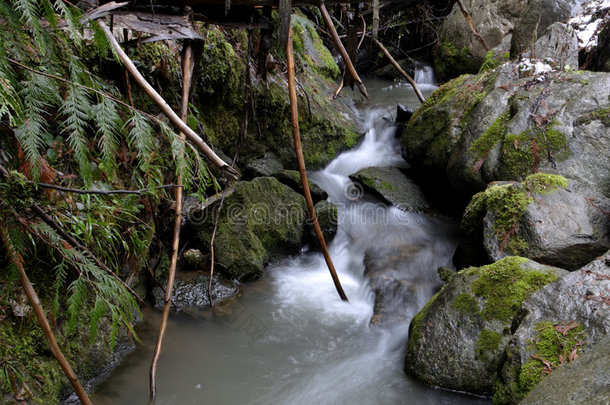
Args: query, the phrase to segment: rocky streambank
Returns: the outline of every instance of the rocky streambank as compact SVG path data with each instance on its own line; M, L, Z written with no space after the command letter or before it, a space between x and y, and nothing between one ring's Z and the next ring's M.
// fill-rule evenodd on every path
M481 33L493 48L486 56L475 39L452 14L443 25L436 69L447 77L465 74L443 84L415 113L400 135L404 154L417 181L442 187L436 195L464 202L460 227L460 241L453 260L457 273L442 268L444 286L411 321L404 370L419 381L438 387L492 396L494 403L607 403L610 399L606 375L610 374L607 340L610 329L610 152L610 72L597 64L593 71L577 69L590 66L586 55L603 53L599 48L582 46L582 22L592 23L598 15L608 15L607 5L588 3L580 7L567 1L551 2L540 0L513 4L473 1L466 2L475 18L479 18ZM595 44L604 44L602 28L594 36ZM486 16L501 16L492 23L484 23ZM544 9L542 20L534 11Z

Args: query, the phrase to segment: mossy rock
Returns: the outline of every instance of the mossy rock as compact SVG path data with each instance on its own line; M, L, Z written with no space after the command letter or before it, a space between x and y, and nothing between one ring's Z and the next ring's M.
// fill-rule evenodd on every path
M597 342L610 334L610 307L595 298L604 296L610 286L610 250L578 271L570 273L538 290L525 300L513 321L512 328L514 332L506 351L506 360L502 366L494 387L494 404L512 404L520 402L539 382L570 364L580 356L590 351ZM564 404L565 398L556 396L556 401Z
M305 199L300 195L274 178L268 177L261 177L248 182L238 182L225 198L218 222L214 243L215 260L219 265L221 272L231 279L241 280L251 280L262 276L264 266L270 262L298 251L304 242L306 235L305 221L307 217ZM217 210L220 200L205 207L200 213L191 213L188 226L195 234L201 251L208 251Z
M474 249L473 245L481 242L491 262L510 255L520 255L537 261L571 270L579 268L607 250L610 246L610 239L604 234L610 225L610 220L602 213L610 207L610 200L579 184L557 175L538 173L527 176L523 182L492 183L486 190L475 195L465 210L461 225L464 249ZM597 208L591 206L588 202L595 200Z
M405 360L405 369L408 374L427 384L444 388L487 395L491 393L498 368L502 363L504 350L511 336L511 324L523 300L539 288L555 280L566 272L560 269L541 265L528 259L517 257L507 257L491 265L466 269L457 273L428 303L411 321L409 338Z
M405 160L425 175L426 180L439 184L449 183L461 195L469 197L482 190L492 181L522 181L530 174L540 172L556 174L579 181L610 198L610 144L606 141L610 135L607 117L610 101L607 95L610 90L610 74L602 72L559 72L534 75L519 71L518 62L509 62L492 70L482 71L477 76L465 75L448 82L431 95L412 117L401 137ZM583 92L591 96L591 102L581 101ZM562 80L552 80L550 75L558 75Z

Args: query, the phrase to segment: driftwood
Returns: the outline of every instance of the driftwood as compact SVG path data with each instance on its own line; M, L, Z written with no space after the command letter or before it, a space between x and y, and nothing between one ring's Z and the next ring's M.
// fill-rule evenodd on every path
M457 2L470 28L476 38L486 51L489 51L489 48L473 23L470 12L468 10L465 6L462 0L457 0Z
M185 133L186 137L198 147L200 151L204 153L208 159L225 173L235 178L239 178L239 173L224 161L204 142L202 138L187 125L180 118L172 109L169 105L147 81L140 73L131 60L123 50L108 27L104 22L98 21L99 26L101 27L110 43L123 63L128 69L136 81L158 106L174 125L181 131Z
M124 26L135 31L151 34L152 35L139 41L141 43L151 42L165 40L171 40L188 39L203 40L203 38L187 14L183 16L168 14L162 14L134 11L114 11L112 14L114 19L113 22L116 27Z
M11 242L6 230L2 224L0 224L0 239L2 239L8 254L8 260L19 269L20 281L34 311L36 317L51 349L52 354L58 362L63 371L73 387L82 404L89 405L93 405L79 381L75 373L60 349L58 345L50 325L40 302L38 296L25 271L23 264L23 258L15 249Z
M294 59L292 41L292 30L289 29L287 48L288 83L289 89L290 107L293 136L298 166L300 174L303 191L314 230L319 242L326 262L338 294L343 301L349 301L344 292L335 269L329 253L318 221L310 191L301 145L299 129L298 104L296 90L294 67Z
M352 62L348 54L339 37L334 25L328 12L323 3L319 7L323 18L329 30L331 37L343 59L346 65L346 67L356 85L362 93L368 100L369 97L367 91L362 81L358 75Z
M149 403L154 404L156 393L156 374L158 362L161 352L171 305L178 255L182 217L182 194L183 187L177 187L175 192L176 206L170 265L168 279L164 298L165 300L161 323L154 353L150 369L150 384ZM185 46L183 61L183 86L181 112L181 121L186 122L188 111L189 97L192 75L194 68L194 62L192 56L192 46L188 42ZM177 182L178 186L182 186L182 178L179 172L177 178ZM181 131L180 136L181 142L185 142L185 135Z
M425 98L420 91L414 80L405 72L391 55L387 49L382 43L377 40L373 38L373 41L378 45L385 55L390 61L395 68L403 75L413 88L418 98L422 104L425 102Z

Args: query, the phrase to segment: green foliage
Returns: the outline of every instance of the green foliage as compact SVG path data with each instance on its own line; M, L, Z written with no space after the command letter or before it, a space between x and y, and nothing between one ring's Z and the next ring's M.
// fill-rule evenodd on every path
M213 180L200 153L190 144L185 144L166 123L138 107L127 106L112 83L115 77L104 78L95 74L83 61L96 60L105 65L116 66L109 52L108 42L96 23L89 24L93 34L92 42L83 35L82 12L63 0L8 0L0 3L0 124L3 139L0 145L0 163L9 175L0 174L0 216L10 242L23 259L24 266L35 286L45 307L70 334L87 324L91 340L103 326L108 335L96 336L112 347L124 329L135 337L131 324L139 310L136 302L119 277L140 270L148 257L148 249L153 233L150 208L145 209L145 202L154 203L166 195L155 186L175 182L175 173L181 173L186 190L195 190L201 195ZM51 381L35 382L51 388L62 377L58 367L51 371L39 369L35 360L49 353L42 338L41 343L31 341L15 346L15 354L6 358L6 351L0 349L0 382L2 394L12 390L6 387L7 378L22 375L39 375ZM147 188L151 191L144 195L90 195L41 191L39 180L67 187L107 190L122 188ZM37 220L31 209L34 202L47 211L52 219L87 249L76 248L45 223ZM18 268L1 258L2 290L10 298L18 279ZM49 392L32 401L46 403L57 402L57 391ZM0 329L9 329L7 320L0 322ZM105 265L98 266L97 258Z

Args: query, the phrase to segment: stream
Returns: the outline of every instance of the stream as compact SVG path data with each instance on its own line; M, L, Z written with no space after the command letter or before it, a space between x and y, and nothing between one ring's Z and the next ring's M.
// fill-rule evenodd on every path
M348 175L368 166L404 166L392 122L398 102L416 108L419 104L412 89L404 85L368 79L366 83L372 100L361 112L369 129L359 146L340 155L324 169L310 174L312 180L325 189L339 208L339 230L329 249L350 303L342 302L337 295L322 255L305 247L293 256L270 266L261 280L243 285L239 297L217 308L214 312L171 315L157 375L157 404L372 404L489 404L491 400L427 387L406 377L403 368L409 321L441 285L436 270L438 266L449 265L457 242L456 224L448 219L404 212L384 205L366 195L348 179ZM400 277L418 286L416 293L401 309L405 320L385 327L368 324L373 313L374 296L364 275L364 258L366 253L382 252L389 246L400 248L418 247L417 252L397 270ZM140 332L142 343L136 351L126 356L123 362L96 391L92 398L95 404L146 404L148 397L148 373L160 315L152 310L145 310L146 324ZM422 90L426 96L434 89L434 85L423 83ZM422 72L418 80L431 82L430 76Z

